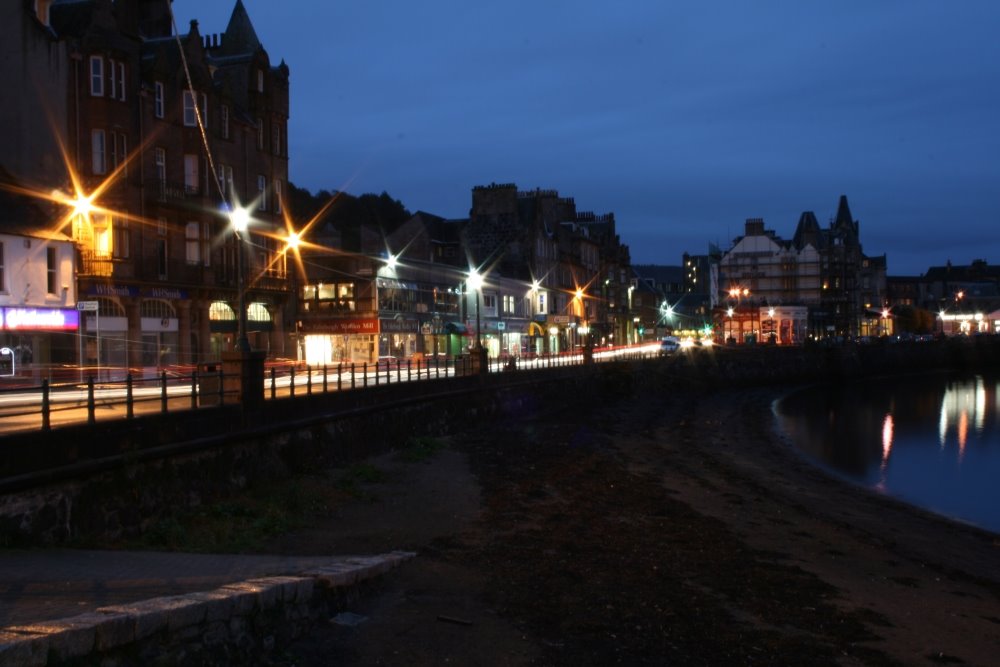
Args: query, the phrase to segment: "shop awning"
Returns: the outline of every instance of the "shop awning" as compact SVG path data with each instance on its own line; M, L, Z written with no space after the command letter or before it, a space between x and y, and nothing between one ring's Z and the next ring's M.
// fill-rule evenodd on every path
M465 336L469 335L467 327L463 324L459 322L447 322L444 326L444 333Z

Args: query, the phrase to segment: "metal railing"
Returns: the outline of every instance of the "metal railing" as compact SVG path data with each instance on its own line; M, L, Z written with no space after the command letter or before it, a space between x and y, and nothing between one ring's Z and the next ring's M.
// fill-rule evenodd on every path
M238 375L225 374L219 363L192 367L172 367L168 369L62 369L61 375L50 368L49 377L38 379L2 378L7 386L0 385L0 435L113 419L131 419L143 415L218 408L238 401L240 384ZM391 384L437 380L474 375L478 372L472 356L449 357L386 359L371 363L338 363L315 366L296 361L270 361L265 364L264 399L292 398L323 393L357 390ZM579 365L589 362L581 350L567 353L524 357L488 358L485 373L512 372ZM657 354L658 346L644 346L595 350L592 355L594 363L614 360L648 358Z

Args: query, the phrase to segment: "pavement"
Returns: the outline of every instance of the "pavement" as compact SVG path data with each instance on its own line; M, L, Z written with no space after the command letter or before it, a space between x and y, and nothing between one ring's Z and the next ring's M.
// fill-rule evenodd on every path
M211 591L221 586L259 577L297 575L310 570L333 566L356 559L349 556L296 557L282 556L197 554L156 552L49 549L30 550L4 549L0 551L0 628L71 617L107 606L137 602L159 597Z

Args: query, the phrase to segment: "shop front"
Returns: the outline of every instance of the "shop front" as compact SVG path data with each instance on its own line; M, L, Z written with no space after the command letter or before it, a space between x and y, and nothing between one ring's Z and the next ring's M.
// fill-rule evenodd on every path
M2 361L24 370L33 365L60 363L72 365L77 357L76 342L79 337L80 312L75 309L23 307L2 307L0 311L0 347L9 350Z
M341 363L373 363L377 360L379 331L380 322L378 318L353 318L311 317L298 321L298 346L297 359L313 366L331 365Z
M466 326L458 321L448 319L440 315L433 315L422 322L420 326L421 340L419 347L424 357L428 359L441 358L451 358L464 354L470 334Z

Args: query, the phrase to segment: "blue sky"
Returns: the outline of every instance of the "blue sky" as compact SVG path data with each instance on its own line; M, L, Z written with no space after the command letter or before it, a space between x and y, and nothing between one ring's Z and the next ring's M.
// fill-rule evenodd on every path
M824 226L835 213L839 195L847 194L867 255L887 254L890 275L919 274L931 266L980 258L1000 265L1000 39L1000 3L994 1L856 0L820 4L788 1L604 2L556 0L477 3L449 0L338 3L313 0L242 0L274 65L284 59L291 69L290 180L302 188L389 193L410 208L449 217L467 216L473 185L513 181L523 189L554 189L575 198L578 209L613 214L636 263L679 264L682 252L704 253L711 242L726 248L749 217L760 217L780 236L790 238L801 212L812 209ZM181 33L195 17L203 34L223 32L236 0L174 0L174 10Z

